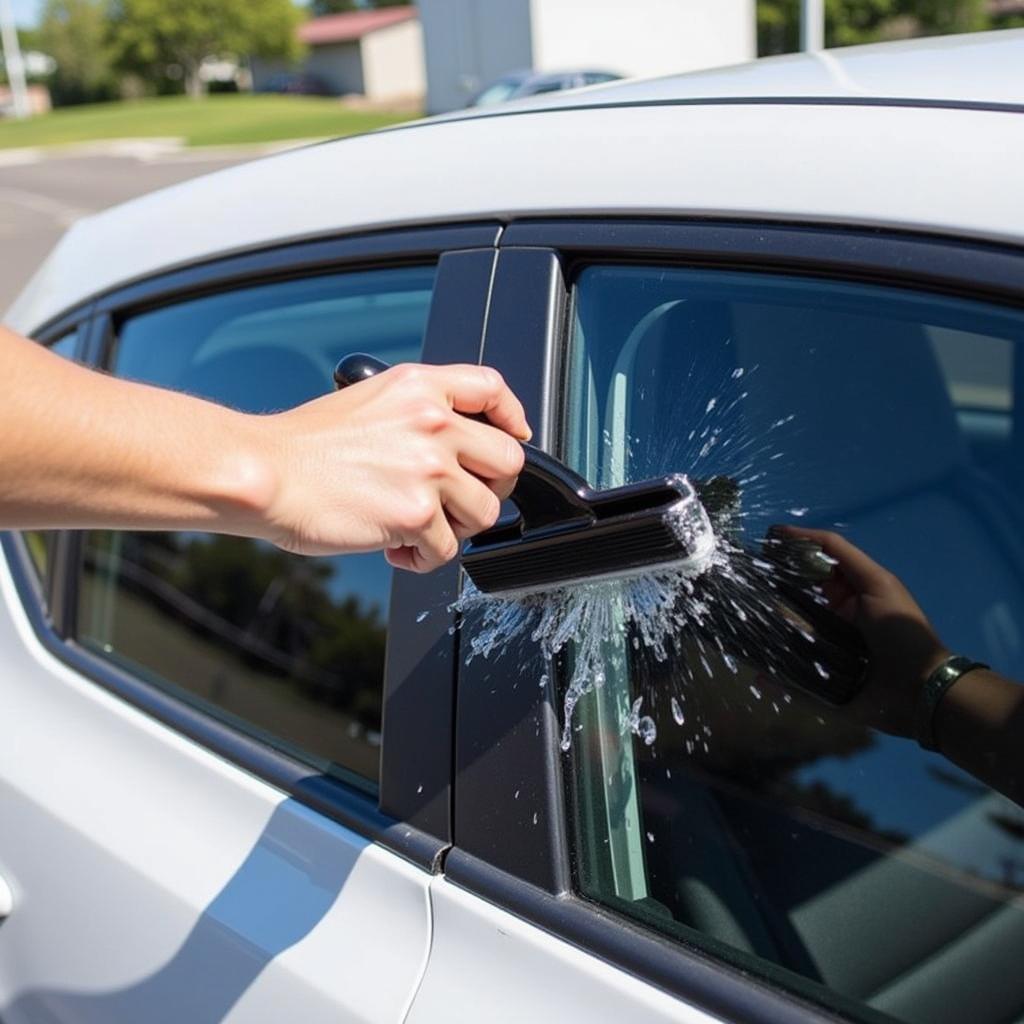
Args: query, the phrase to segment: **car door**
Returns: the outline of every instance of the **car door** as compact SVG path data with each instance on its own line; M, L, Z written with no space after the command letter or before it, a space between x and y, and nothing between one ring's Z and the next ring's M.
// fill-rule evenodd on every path
M395 583L380 556L303 559L254 541L205 535L87 531L48 538L6 536L0 575L4 742L0 746L0 876L9 899L0 901L0 1017L6 1024L135 1021L401 1021L416 990L430 947L429 881L450 841L452 638L449 632L454 570ZM256 413L288 407L330 390L333 363L348 351L365 350L388 360L477 361L496 229L470 225L313 243L228 259L129 286L75 312L42 336L114 373L192 392Z
M568 623L580 603L513 608L488 622L470 613L462 624L456 744L455 830L443 877L432 880L435 946L410 1020L428 1020L445 1001L451 1019L468 1021L486 992L505 992L493 1019L518 1020L546 1013L582 1020L654 1019L948 1021L1024 1020L1024 990L1014 960L1024 941L1022 811L1015 803L914 742L869 730L772 667L789 641L786 628L744 633L744 616L769 590L756 565L768 527L788 521L840 531L906 581L946 642L1017 680L1024 678L1024 571L1021 439L1022 254L1018 250L850 231L663 222L523 222L503 233L484 354L523 396L539 442L600 487L675 472L734 481L729 504L716 510L720 537L745 554L753 579L715 569L714 593L728 613L712 631L673 627L660 652L621 618L581 619L553 660L545 661L531 635L543 611ZM585 680L561 750L565 694L594 629L603 629L602 679ZM497 620L507 635L495 644L473 644Z

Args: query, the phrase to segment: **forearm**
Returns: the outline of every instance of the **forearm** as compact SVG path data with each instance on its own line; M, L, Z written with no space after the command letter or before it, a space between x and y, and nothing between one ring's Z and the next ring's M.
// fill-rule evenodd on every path
M275 482L260 449L256 419L200 399L102 375L60 358L9 331L0 328L0 374L4 395L0 411L0 461L4 484L0 499L0 528L97 527L152 529L199 529L256 532L258 509L270 503Z
M988 670L976 669L962 676L947 692L936 710L935 734L940 752L965 770L1024 806L1024 687Z

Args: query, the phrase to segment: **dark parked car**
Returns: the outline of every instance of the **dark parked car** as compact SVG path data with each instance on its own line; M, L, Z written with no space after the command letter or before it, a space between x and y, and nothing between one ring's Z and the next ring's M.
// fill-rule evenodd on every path
M262 93L270 93L312 96L326 96L333 95L331 88L323 79L315 75L307 73L280 73L271 77L258 91Z
M541 73L530 70L523 70L505 75L482 89L470 102L469 106L488 106L529 96L571 89L618 80L621 76L611 72L599 70L577 70Z

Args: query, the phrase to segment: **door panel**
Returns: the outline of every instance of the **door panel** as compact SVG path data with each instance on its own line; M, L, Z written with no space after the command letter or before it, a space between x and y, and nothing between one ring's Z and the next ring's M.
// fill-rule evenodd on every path
M309 580L261 589L256 613L278 610L276 631L256 614L244 620L212 600L248 600L254 560L217 560L219 587L203 586L190 550L211 554L194 535L150 553L145 576L132 576L123 552L93 560L108 575L79 605L59 570L80 565L78 535L64 533L56 573L60 602L45 621L17 544L3 543L7 559L0 564L0 717L8 729L0 749L0 878L12 889L13 909L0 923L0 1019L6 1024L163 1024L350 1021L395 1023L403 1019L425 967L430 941L429 880L448 841L454 641L445 622L456 570L402 582L386 624L387 583L378 575L377 701L356 724L323 714L324 745L289 727L302 700L321 699L329 712L340 702L305 684L330 673L342 687L373 675L343 642L325 654L323 641L352 639L351 616L316 618L322 637L308 637L314 612L332 612L326 603L310 603ZM136 364L118 369L244 406L265 400L227 392L231 371L204 382L184 373L188 342L208 346L190 365L197 373L222 355L235 367L240 348L298 347L315 359L325 392L338 354L364 347L396 359L425 331L421 357L428 362L476 361L494 256L493 233L431 230L289 247L286 254L257 254L144 282L110 298L110 312L94 323L94 358L108 354L135 310L137 331L175 313L210 315L184 332L136 339ZM422 305L405 317L402 281L437 263L427 325ZM342 757L354 739L381 750L380 799L370 797L378 773ZM278 699L283 714L258 720L230 701L249 696ZM343 560L341 584L369 592L365 561ZM296 384L292 375L249 366L251 385ZM332 295L304 296L304 281L279 273L302 268ZM385 623L402 651L380 674ZM323 572L327 559L287 560L296 571ZM274 312L287 307L306 318L290 332ZM166 305L200 284L206 303ZM258 310L254 272L266 275L267 304ZM218 321L216 299L248 306ZM141 597L149 600L144 636L136 612ZM269 408L289 403L278 388L266 400ZM308 664L321 657L330 661L313 680ZM480 248L437 254L460 241ZM335 607L346 604L340 585L332 585ZM293 664L276 655L289 649L301 655ZM205 677L193 671L201 648ZM364 270L366 296L354 295Z
M592 1024L616 1024L641 1020L655 1024L708 1024L717 1019L679 1001L635 977L468 892L438 876L430 885L435 934L428 968L407 1024L476 1024L483 1019L493 1024L548 1020Z
M84 680L45 651L31 629L6 566L0 572L0 648L5 652L4 717L19 729L0 746L0 873L13 889L14 909L0 927L0 1017L6 1024L146 1022L280 1021L282 1003L296 1020L398 1021L420 974L429 947L428 874L303 806Z

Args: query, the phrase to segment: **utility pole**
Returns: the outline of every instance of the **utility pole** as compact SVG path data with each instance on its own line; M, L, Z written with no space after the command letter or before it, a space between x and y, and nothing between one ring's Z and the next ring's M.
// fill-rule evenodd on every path
M802 51L819 51L824 49L824 0L801 0L800 45Z
M10 0L0 0L0 40L2 44L5 68L13 102L14 114L18 119L27 117L31 114L25 74L25 69L11 7Z

